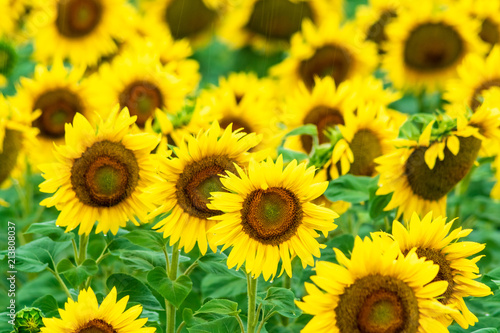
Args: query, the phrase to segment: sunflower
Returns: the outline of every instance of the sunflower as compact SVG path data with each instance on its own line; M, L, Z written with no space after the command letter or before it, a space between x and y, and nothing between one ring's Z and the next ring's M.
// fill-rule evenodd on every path
M72 125L66 124L65 132L66 145L56 147L55 153L58 162L39 166L45 180L40 186L40 192L55 193L52 197L43 200L40 204L49 207L54 206L61 211L56 221L57 225L67 227L67 232L79 226L79 234L90 234L95 222L99 221L95 233L110 231L114 234L130 220L139 226L136 216L143 222L147 221L146 213L153 208L149 202L140 199L140 195L147 186L157 180L150 154L159 142L159 137L149 134L129 134L129 128L135 121L126 108L121 111L116 106L105 121L101 119L97 126L93 126L80 113L76 114Z
M55 157L52 153L53 143L62 144L65 132L65 123L71 123L76 113L80 113L93 122L95 116L94 111L88 103L93 99L86 80L82 81L82 77L85 70L85 67L74 67L70 69L65 68L61 60L54 62L50 69L42 65L36 65L33 79L25 78L20 78L20 84L17 88L17 93L11 100L13 105L19 109L36 114L41 113L33 122L33 126L39 129L38 139L40 147L29 151L34 164L53 161Z
M279 49L288 48L290 40L293 34L300 31L301 26L303 19L309 19L318 24L334 17L342 17L342 1L335 0L245 0L236 5L225 15L225 19L218 34L231 45L238 48L247 45L252 45L259 49Z
M210 219L220 221L207 232L214 233L213 242L217 245L223 245L222 252L227 248L233 247L227 259L228 268L236 266L238 270L245 262L245 270L255 279L262 274L265 280L274 279L281 258L283 271L292 277L291 259L296 255L301 259L303 267L314 265L314 257L320 257L320 249L324 247L316 239L319 235L316 230L321 231L325 237L337 227L332 221L339 215L330 209L315 205L311 201L321 196L328 186L328 182L314 182L315 167L307 168L306 163L297 164L295 159L284 168L281 154L275 164L270 157L261 163L251 160L247 173L236 165L236 173L230 172L220 180L228 192L213 192L209 208L223 212L223 214L214 216Z
M439 266L423 258L418 258L413 249L404 257L395 246L386 247L386 243L377 238L372 241L368 238L362 240L357 235L350 260L339 249L335 249L337 264L321 261L316 264L316 275L310 278L315 284L306 283L305 287L308 295L304 296L302 302L296 301L297 306L305 312L314 316L302 331L318 333L329 332L337 333L382 332L397 332L420 333L448 332L445 325L436 320L437 316L455 311L451 308L440 303L435 299L447 289L447 281L432 282L439 270Z
M481 28L479 32L479 37L491 46L497 45L500 40L500 19L497 14L500 10L500 0L460 0L454 6L460 6L463 10L468 12L471 17L478 19L481 23Z
M433 121L425 128L418 141L408 140L399 140L395 142L396 150L389 154L376 158L375 163L379 164L375 169L380 175L378 186L377 195L384 195L392 193L392 198L384 210L390 210L398 207L397 217L404 213L404 220L409 219L414 211L420 215L432 211L441 216L446 216L446 195L469 171L475 161L481 146L483 137L476 128L463 123L459 120L457 130L437 136L431 137Z
M129 297L128 295L117 301L117 292L115 286L99 305L94 291L90 287L86 290L81 290L78 296L78 301L76 302L69 297L64 309L59 309L60 318L43 318L43 322L45 326L41 328L41 333L65 333L69 332L76 333L92 332L109 333L126 333L130 332L141 333L153 333L157 330L153 327L143 327L149 318L138 318L142 311L142 305L135 305L125 311Z
M10 10L10 0L0 0L0 13L3 13L2 18L2 20L0 20L0 37L6 35L11 34L14 30L16 22L16 16Z
M291 41L290 56L282 62L271 68L270 73L281 80L283 87L295 88L299 82L304 82L309 89L313 88L316 76L324 77L331 76L337 85L357 75L369 75L377 64L377 53L375 44L366 40L362 36L363 32L359 30L354 23L348 22L341 25L338 19L333 17L317 27L309 20L305 20L302 26L302 33L295 34Z
M437 8L437 2L433 0L425 0L417 2L413 2L398 12L397 17L386 27L387 39L384 49L386 53L383 60L382 67L388 74L395 88L416 91L442 89L446 79L452 78L457 75L457 67L467 54L474 53L483 54L487 51L486 46L478 37L479 27L479 22L470 19L465 12L453 7L447 9Z
M170 237L170 244L172 245L179 241L179 248L184 248L185 253L191 251L197 242L200 253L205 254L207 250L207 238L211 249L215 252L216 248L210 240L210 236L206 231L216 223L208 218L221 213L220 211L213 211L207 207L209 197L211 192L223 190L219 175L229 171L235 171L235 164L245 166L248 162L251 155L247 151L258 144L261 138L254 133L248 135L238 130L233 132L231 124L223 131L215 121L208 130L199 132L196 136L188 136L185 141L179 143L179 147L174 149L175 157L169 159L167 154L160 155L159 175L163 179L147 189L143 197L145 201L157 203L158 207L150 213L150 217L156 216L163 213L171 213L159 221L153 228L163 233L164 237Z

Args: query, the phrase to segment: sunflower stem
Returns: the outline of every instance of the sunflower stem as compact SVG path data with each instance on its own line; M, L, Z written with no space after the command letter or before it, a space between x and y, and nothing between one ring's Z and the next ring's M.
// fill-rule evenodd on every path
M190 276L189 275L198 265L198 260L195 261L185 270L184 275Z
M176 309L174 305L169 302L165 298L166 312L166 333L175 333L175 325ZM178 263L180 252L178 248L179 246L178 242L174 244L172 251L172 255L171 259L170 268L167 272L168 276L171 281L175 281L177 277ZM168 255L167 258L168 261Z
M46 269L54 275L56 279L62 287L68 298L73 300L73 298L67 287L61 278L53 261L52 261L54 268L54 270L48 267Z
M291 289L291 277L287 274L285 272L283 282L283 288L290 289ZM289 322L289 320L287 317L283 316L281 316L281 320L284 327L288 326ZM258 332L260 331L259 329Z
M79 236L79 251L77 259L77 264L78 266L82 264L86 259L87 248L88 244L89 238L90 237L85 234L83 234Z
M256 297L257 283L257 279L252 278L249 273L247 276L247 286L248 304L248 308L247 329L247 333L254 333L255 331L257 321L256 314Z

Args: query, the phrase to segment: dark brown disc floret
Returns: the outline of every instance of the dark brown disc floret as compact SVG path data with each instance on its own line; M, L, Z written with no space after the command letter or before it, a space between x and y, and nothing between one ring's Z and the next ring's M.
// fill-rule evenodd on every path
M303 124L312 124L316 125L318 134L318 139L320 144L328 142L329 140L325 133L325 131L338 125L344 125L344 119L342 113L338 109L325 106L317 106L307 113L303 120ZM312 137L307 135L303 135L300 137L304 150L309 153L312 149L313 144Z
M60 34L71 39L84 37L90 34L94 31L101 21L103 13L103 6L100 0L59 0L57 8L56 26Z
M157 108L161 108L163 105L163 96L159 88L155 84L145 81L136 81L127 86L119 95L119 100L121 108L126 107L128 108L131 116L137 116L136 124L143 129L148 119L154 117L154 113Z

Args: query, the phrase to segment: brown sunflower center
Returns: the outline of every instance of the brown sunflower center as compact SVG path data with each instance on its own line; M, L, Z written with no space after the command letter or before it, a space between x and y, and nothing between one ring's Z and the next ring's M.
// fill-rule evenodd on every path
M71 182L76 195L80 201L86 205L96 207L110 207L118 204L130 196L137 186L139 178L139 167L135 156L133 152L125 148L121 143L108 141L107 140L95 143L84 152L80 158L76 159L71 170Z
M378 45L379 49L379 53L383 53L380 48L381 44L387 40L387 36L385 30L386 25L394 18L398 15L393 11L388 10L382 12L378 20L368 28L366 39L374 42Z
M219 175L224 174L228 171L235 173L236 171L232 160L225 156L209 156L187 165L186 165L176 184L176 191L178 202L182 209L192 216L204 219L212 216L221 214L222 212L208 209L207 205L212 192L226 192L221 183Z
M22 147L22 141L23 135L20 131L14 130L6 129L5 134L3 141L3 149L0 153L0 185L8 178L11 172L17 164L17 159L20 151Z
M295 234L298 227L301 223L303 214L300 202L294 193L284 188L273 187L265 190L260 189L252 191L245 199L241 213L243 229L250 237L263 244L278 245L289 239Z
M338 109L328 107L324 106L317 106L308 113L303 120L303 124L312 124L316 125L318 134L318 139L320 144L328 142L329 140L325 133L325 131L329 128L335 127L335 125L344 125L344 119L342 115ZM304 150L309 153L312 149L313 141L311 136L303 135L300 137Z
M500 38L499 27L498 25L488 18L486 18L482 23L481 30L479 34L480 38L484 41L492 45L498 43Z
M163 105L163 97L159 88L154 84L143 81L138 82L134 82L125 88L121 94L120 92L119 98L120 106L128 108L131 115L137 116L136 123L139 127L143 128L147 120L153 117L155 110Z
M100 0L60 0L58 3L57 12L56 25L59 32L64 36L70 38L80 38L89 34L97 27L101 20L103 12L103 7Z
M232 123L232 130L234 131L238 129L242 129L243 131L247 133L251 133L252 132L252 128L245 119L243 119L240 117L230 116L228 116L223 118L218 122L220 123L220 127L224 129L227 128L228 125Z
M65 123L71 123L76 113L83 113L83 107L80 98L72 92L61 88L43 93L36 101L33 108L36 110L39 109L43 112L33 123L40 131L40 135L49 138L56 139L64 137L65 129L64 130Z
M374 159L382 155L382 147L379 138L371 131L366 129L362 129L355 134L350 145L354 157L354 161L351 165L350 170L351 174L359 176L371 176L374 174L376 163L375 165Z
M423 248L419 248L415 251L419 258L425 257L428 260L432 261L440 267L438 273L432 282L441 281L448 281L448 286L444 294L441 295L441 298L438 299L441 303L446 304L451 297L453 293L454 284L453 275L453 271L450 265L450 262L446 259L445 255L438 251L434 249Z
M314 78L317 76L321 77L332 76L337 86L347 78L349 73L352 61L352 58L350 52L344 48L336 45L327 45L317 49L311 58L302 61L299 66L299 74L306 86L311 90L314 86Z
M305 1L294 2L289 0L259 0L255 3L251 15L245 28L254 33L270 39L275 39L288 41L292 35L300 30L303 19L308 18L313 19L313 14L309 3Z
M117 333L117 332L111 325L100 319L93 319L84 325L75 332L76 333Z
M419 325L419 313L418 302L411 287L404 282L390 276L370 275L355 281L352 285L345 289L344 293L340 297L338 305L335 309L337 325L340 332L361 333L395 333L399 332L412 333L417 333Z
M500 78L496 78L498 79L494 79L488 80L482 83L475 89L472 97L470 101L470 106L473 111L475 111L482 103L481 95L486 91L491 88L494 87L500 87Z
M404 60L407 66L415 70L428 71L433 71L445 69L457 63L464 53L464 44L462 39L458 32L452 27L443 23L425 23L412 30L405 43L404 50Z
M444 161L437 159L434 168L431 170L425 162L424 158L425 152L428 147L418 147L409 157L405 166L405 174L413 193L426 200L437 201L447 194L470 170L476 158L481 145L481 140L472 137L459 137L460 144L460 148L459 152L456 156L451 153L448 148L444 148Z
M173 0L168 6L166 10L165 17L167 23L170 29L172 36L176 39L180 39L193 36L211 27L217 17L217 12L207 7L203 0Z

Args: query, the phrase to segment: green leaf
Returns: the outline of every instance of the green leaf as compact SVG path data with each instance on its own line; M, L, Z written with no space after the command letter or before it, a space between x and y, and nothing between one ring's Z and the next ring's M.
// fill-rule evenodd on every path
M220 252L216 253L209 253L202 257L198 261L198 265L204 272L222 275L232 275L244 279L246 278L244 272L240 270L236 271L235 269L229 269L226 264L227 256L223 253Z
M369 199L368 204L370 217L374 220L378 220L383 218L391 214L391 211L384 211L384 209L388 204L392 198L392 194L382 195L376 195L376 191L380 188L376 184L369 189ZM376 178L378 184L378 175Z
M300 162L308 158L308 155L302 152L300 152L288 149L282 147L278 147L277 151L278 155L282 155L284 163L287 163L294 160L297 160L297 162Z
M284 140L289 137L291 136L304 135L318 136L317 128L316 125L312 124L307 124L302 126L301 126L294 129L290 131L286 134L284 135L282 140Z
M175 281L171 281L167 275L166 270L162 267L157 267L149 272L147 276L147 280L150 286L154 288L161 295L177 308L179 308L182 303L187 296L190 292L192 288L192 281L188 276L184 275L179 276Z
M53 263L57 262L59 257L70 244L70 242L55 242L48 237L44 237L26 244L16 249L16 268L18 271L29 272L42 272L47 266L54 270Z
M33 307L39 308L42 312L45 318L49 318L51 317L58 316L58 304L55 298L51 295L45 295L35 300L32 304Z
M154 251L162 252L168 239L164 239L161 233L155 231L149 230L135 230L122 236L129 240L134 244L150 249Z
M154 296L149 288L145 284L133 277L126 274L118 273L110 276L107 280L106 284L108 289L113 289L111 288L116 287L117 291L117 300L128 295L130 296L129 302L136 302L142 304L145 309L156 311L160 311L164 310L162 306Z
M208 322L201 324L196 325L188 328L188 332L193 333L229 333L240 332L240 328L237 320L233 317L226 317Z
M86 259L81 265L76 267L69 259L63 259L58 263L57 268L58 272L63 274L70 284L76 289L90 276L95 275L98 271L98 267L94 259Z
M196 311L196 314L201 313L212 313L224 315L228 315L233 316L238 314L242 310L238 310L238 303L229 300L223 299L213 299L202 305L200 309Z
M239 295L246 294L246 287L247 283L246 279L243 279L230 275L209 274L203 278L201 286L203 295L207 297L218 298L231 298L235 297Z
M54 241L59 242L69 241L75 237L74 233L68 232L67 234L64 229L65 228L57 227L55 221L50 221L46 222L42 222L36 223L31 224L25 234L30 234L30 233L43 235L48 237Z
M119 255L125 265L130 269L143 271L148 272L158 266L162 266L162 267L166 265L165 260L165 255L161 252L155 252L148 250L136 250L132 251L119 251Z
M368 200L370 196L369 192L369 188L376 182L376 178L361 176L355 176L350 174L346 174L330 182L328 187L324 194L330 201L337 201L341 200L353 203L360 203Z
M295 318L301 315L301 311L295 306L295 297L294 293L290 290L285 288L272 287L268 289L266 297L262 301L264 308L267 313L273 312L277 312L283 316L291 318Z
M482 328L484 329L480 329L472 332L473 333L498 333L498 329L494 328Z

